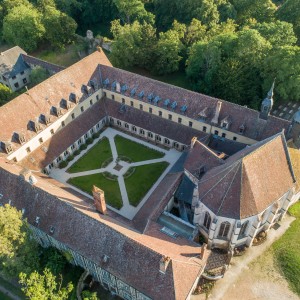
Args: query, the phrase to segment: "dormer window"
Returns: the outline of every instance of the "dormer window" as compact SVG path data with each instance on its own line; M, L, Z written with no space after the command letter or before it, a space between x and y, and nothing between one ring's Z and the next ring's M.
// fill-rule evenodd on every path
M13 151L12 144L9 142L1 142L1 148L8 154L12 153Z
M18 141L21 145L25 143L26 141L25 135L22 133L14 133L14 139Z
M37 132L41 131L41 127L39 123L37 122L39 121L31 121L33 120L29 121L29 128L36 132Z
M41 121L47 125L51 122L50 116L49 115L41 114L40 119Z
M223 122L222 125L223 128L227 128L228 127L228 123L227 122Z
M242 134L244 133L245 129L245 125L244 124L240 126L239 129L239 133Z
M221 127L228 130L231 123L231 121L229 117L228 116L224 118L221 122Z

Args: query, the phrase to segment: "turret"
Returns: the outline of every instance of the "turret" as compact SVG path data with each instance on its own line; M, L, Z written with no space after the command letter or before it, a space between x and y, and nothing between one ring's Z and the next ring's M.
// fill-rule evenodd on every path
M261 107L260 118L263 119L267 120L270 113L272 109L273 105L273 99L274 89L275 79L274 81L271 88L268 93L266 98L262 101Z

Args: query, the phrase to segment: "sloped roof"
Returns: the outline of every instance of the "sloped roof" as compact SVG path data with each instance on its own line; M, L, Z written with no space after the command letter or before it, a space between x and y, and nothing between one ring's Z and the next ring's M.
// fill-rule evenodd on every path
M199 199L217 215L230 218L241 219L260 213L281 197L294 186L295 181L293 172L291 166L284 135L281 133L248 147L227 159L225 164L214 168L205 174L199 182Z
M187 158L184 165L185 169L191 173L191 174L196 176L198 172L200 167L205 167L205 171L207 171L211 169L224 163L224 161L213 151L201 142L197 140L189 151Z
M69 99L70 94L73 93L80 99L80 101L86 98L86 94L82 93L82 84L88 85L90 80L95 80L97 83L99 79L98 64L100 63L104 64L106 63L110 65L110 63L103 52L96 51L68 68L57 73L31 89L27 92L20 95L0 108L0 128L2 128L0 135L0 141L11 141L15 150L17 147L21 146L12 139L14 132L23 133L28 141L37 134L36 133L27 129L27 125L30 120L37 120L41 114L50 114L51 108L53 106L60 107L60 101L63 99ZM51 115L52 120L56 120L57 116ZM41 123L39 124L44 128L46 126ZM63 109L63 114L67 111Z
M26 182L19 175L21 168L6 162L0 158L0 192L3 196L0 203L7 203L10 198L12 205L20 209L25 208L24 217L28 218L28 222L34 225L36 216L40 216L39 228L50 235L50 226L54 226L55 230L52 236L74 250L97 264L130 285L153 299L185 299L197 277L205 265L206 259L199 260L200 246L181 237L174 239L160 232L161 226L151 221L144 235L125 224L108 215L99 215L91 204L75 194L69 192L67 188L60 183L58 188L53 180L49 181L45 174L33 173L38 182L33 186ZM159 262L163 255L169 256L172 260L168 267L166 274L160 274L159 269ZM104 263L103 259L104 254L109 257L108 263Z
M6 75L7 78L15 75L26 69L30 67L26 64L25 64L21 56L19 55L24 54L26 55L26 53L23 49L18 46L16 46L3 52L1 52L0 57L0 74L2 75Z
M157 103L158 107L164 108L189 117L196 120L200 120L202 111L206 108L207 114L207 120L206 122L210 124L213 117L216 111L218 102L222 102L219 118L219 124L225 117L230 117L231 121L229 130L240 135L240 126L244 124L245 128L243 135L251 139L258 140L262 140L271 136L279 132L283 129L287 130L290 122L270 115L267 120L260 119L258 111L229 102L205 95L187 90L149 78L113 67L100 65L102 80L109 79L109 84L106 89L111 89L111 84L115 81L119 82L122 86L126 84L128 88L124 95L130 96L132 88L136 88L136 92L133 98L138 99L142 102L149 102L147 96L152 93L154 96L158 96L162 99ZM170 99L170 104L177 101L177 106L174 110L169 104L167 108L164 104L164 99ZM138 95L143 90L145 97L141 100ZM180 111L182 106L188 106L185 112Z

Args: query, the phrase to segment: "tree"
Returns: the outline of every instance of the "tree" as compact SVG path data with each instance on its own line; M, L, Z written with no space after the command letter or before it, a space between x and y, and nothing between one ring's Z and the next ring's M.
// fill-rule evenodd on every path
M300 0L287 0L282 4L284 5L280 6L276 13L277 18L280 20L292 23L293 24L295 33L298 39L298 44L300 41L300 15L299 10L300 4Z
M38 262L38 254L37 245L34 240L31 239L31 234L27 222L22 219L22 213L17 211L17 210L9 205L0 207L0 258L1 270L8 276L14 276L22 271L27 273L37 268Z
M34 86L45 80L49 77L49 71L41 67L37 67L33 69L30 74L30 82L31 86Z
M32 51L37 48L38 44L44 36L45 29L41 21L42 15L34 7L30 6L21 5L11 9L7 15L4 19L3 28L3 35L5 40L10 43L18 45L23 48L27 51Z
M99 300L98 296L97 298L97 293L95 292L91 292L87 290L86 290L82 292L82 299L85 300Z
M49 269L45 268L42 275L35 271L29 275L22 273L20 275L20 282L23 286L22 290L29 299L34 300L67 300L70 294L73 289L73 285L70 281L66 288L61 288L62 278L60 280L60 284L57 283L57 278L51 273Z
M191 22L187 27L187 29L185 37L185 43L189 46L190 46L196 42L200 41L205 39L206 33L206 26L201 23L202 22L194 18Z
M218 10L218 6L211 0L202 0L202 4L199 10L199 20L200 20L209 27L211 27L215 25L219 22L220 16Z
M13 93L10 88L9 88L1 83L0 84L0 106L3 105L11 99L13 95ZM1 238L0 236L0 240L1 242ZM1 244L0 247L1 249Z
M253 25L252 27L257 30L260 34L262 36L271 43L273 47L275 47L287 45L294 45L297 41L297 39L294 33L292 24L282 21L278 21L277 19L277 21L269 23L263 22L265 23L258 23Z
M143 2L139 0L113 0L120 14L121 19L125 22L129 24L135 20L143 20L154 23L153 22L154 20L154 16L150 13L149 13L145 10Z
M64 13L61 12L54 7L49 5L44 7L43 20L43 24L45 28L46 32L45 38L50 42L50 44L56 48L63 48L67 44L71 43L75 37L75 33L77 26L76 22L70 17Z
M179 63L182 58L180 55L180 50L181 52L183 46L180 40L180 34L176 31L171 29L164 33L163 32L159 34L159 40L158 40L154 54L154 63L152 71L157 74L166 74L174 72L179 69Z

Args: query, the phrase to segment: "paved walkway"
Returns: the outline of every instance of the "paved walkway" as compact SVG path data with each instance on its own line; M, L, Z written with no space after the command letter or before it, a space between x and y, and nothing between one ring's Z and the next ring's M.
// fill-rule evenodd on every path
M257 258L272 245L273 242L283 235L290 225L295 219L287 214L280 223L280 227L276 230L272 228L268 233L268 237L266 241L262 244L258 246L254 246L249 249L243 256L239 257L233 257L229 267L225 274L224 278L218 280L215 286L212 291L212 293L209 297L210 300L221 300L225 298L226 293L229 289L238 279L243 273L243 271L247 269L249 264ZM191 297L192 300L200 300L205 299L205 295L196 295ZM251 282L248 283L251 284Z
M20 300L22 299L18 296L14 294L10 291L8 290L4 287L0 285L0 290L1 292L9 297L14 300Z
M104 168L70 174L65 171L71 166L68 166L63 169L52 169L50 176L65 184L88 197L92 199L91 195L88 194L73 186L68 184L67 182L70 178L108 172L117 176L123 203L123 207L119 210L116 209L108 205L109 208L114 211L131 220L147 200L158 185L179 158L181 153L174 149L166 150L124 133L108 127L105 131L100 134L99 139L107 137L109 141L112 154L113 160L109 165ZM168 162L169 165L157 181L151 188L140 202L137 207L130 205L123 175L125 174L130 167L136 167L144 165L157 163L159 162ZM114 140L115 135L119 135L128 139L163 153L166 154L162 158L143 161L130 163L123 161L119 161L118 164L123 167L119 170L115 169L118 154ZM95 144L99 140L97 140L85 150L80 153L80 155L76 156L72 162L73 164L89 151Z

